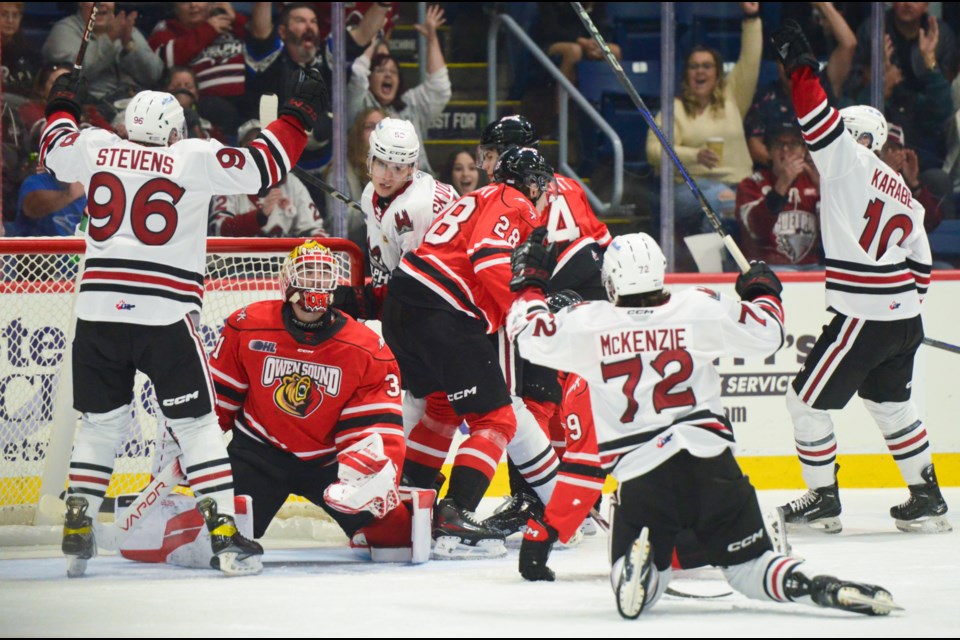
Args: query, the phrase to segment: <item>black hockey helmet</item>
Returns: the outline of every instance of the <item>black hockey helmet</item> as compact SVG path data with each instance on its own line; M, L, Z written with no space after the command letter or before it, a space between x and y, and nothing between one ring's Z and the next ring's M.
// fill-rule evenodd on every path
M532 123L522 115L513 115L504 117L487 125L480 136L480 150L493 149L502 154L507 149L512 146L537 148L539 140L536 130Z
M538 187L541 194L547 191L554 178L554 169L546 161L536 148L513 146L508 148L499 158L494 169L494 182L511 185L535 203L540 196L532 197L529 186L534 184Z

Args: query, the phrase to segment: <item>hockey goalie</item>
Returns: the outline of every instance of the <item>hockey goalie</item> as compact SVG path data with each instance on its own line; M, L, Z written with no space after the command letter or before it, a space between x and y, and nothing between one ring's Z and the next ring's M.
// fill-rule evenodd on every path
M237 526L247 535L260 539L290 493L301 496L323 509L351 539L351 546L375 560L424 562L430 555L430 516L436 492L429 490L403 490L397 485L406 447L402 428L399 368L390 350L376 333L332 306L334 289L350 282L346 260L312 239L294 249L282 265L279 281L283 299L257 302L235 311L229 318L210 356L210 367L217 400L217 415L222 428L233 433L228 449L237 500ZM192 498L171 493L120 547L123 556L134 560L171 563L192 566L209 566L209 546ZM155 466L163 468L172 456L162 451Z

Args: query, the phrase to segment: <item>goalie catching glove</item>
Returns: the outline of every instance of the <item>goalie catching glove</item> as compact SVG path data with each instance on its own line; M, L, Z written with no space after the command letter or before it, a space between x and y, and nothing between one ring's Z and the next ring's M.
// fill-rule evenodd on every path
M555 245L552 243L546 244L548 229L544 225L533 230L525 241L514 250L511 261L512 278L510 282L510 290L516 292L529 287L534 287L543 291L548 287L550 278L557 261Z
M368 511L378 518L382 518L401 503L397 483L398 475L396 465L384 453L383 441L379 434L371 434L338 454L338 481L328 486L324 493L325 502L332 508L344 513L355 514L364 511Z

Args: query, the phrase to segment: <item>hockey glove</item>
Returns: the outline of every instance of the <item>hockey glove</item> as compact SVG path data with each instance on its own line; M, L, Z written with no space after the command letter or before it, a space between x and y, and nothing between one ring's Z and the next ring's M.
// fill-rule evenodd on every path
M810 68L816 74L819 70L819 63L815 57L811 46L798 23L793 20L787 20L771 37L771 42L778 58L783 64L788 77L798 68L805 66Z
M519 571L524 579L530 581L555 581L555 574L546 564L553 545L558 539L558 533L554 528L545 523L541 523L533 519L529 519L521 546L519 557Z
M45 117L49 118L54 112L63 111L69 113L79 122L81 115L81 105L86 95L86 81L80 75L78 71L71 71L58 77L52 86L49 94L45 111Z
M783 287L777 276L764 261L752 261L750 269L746 272L739 275L736 281L735 290L742 300L751 301L758 297L765 295L770 295L780 300Z
M556 252L554 243L546 244L547 228L543 226L533 230L526 240L514 250L511 260L512 278L510 282L510 290L516 292L529 287L535 287L544 291L548 286L551 274L556 264Z
M321 112L328 111L328 96L324 80L317 68L312 68L300 69L288 76L285 94L287 97L285 102L278 110L278 115L291 115L300 120L306 130L311 130L315 128Z

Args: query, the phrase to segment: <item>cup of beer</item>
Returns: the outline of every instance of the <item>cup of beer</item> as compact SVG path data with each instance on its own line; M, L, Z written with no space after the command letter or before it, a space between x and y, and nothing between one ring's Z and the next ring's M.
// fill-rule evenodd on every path
M718 159L717 161L718 165L723 165L723 159L724 139L721 137L710 137L706 139L706 147L714 153L715 153Z

